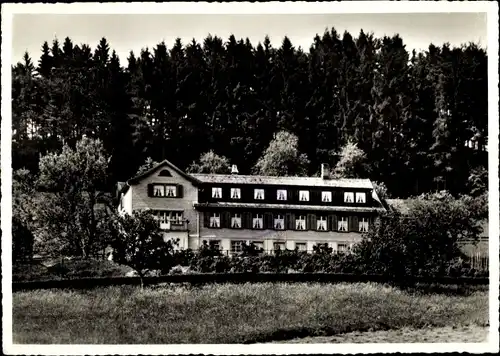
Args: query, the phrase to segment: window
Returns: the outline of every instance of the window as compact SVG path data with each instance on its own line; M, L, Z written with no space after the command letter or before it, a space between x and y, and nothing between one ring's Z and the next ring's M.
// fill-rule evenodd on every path
M297 250L300 251L307 251L307 244L305 243L296 243L295 245Z
M241 199L241 189L239 188L231 188L231 199Z
M210 227L213 228L220 228L220 214L218 213L213 213L210 217Z
M237 229L241 228L241 215L236 213L231 217L231 228L235 228Z
M296 230L305 230L306 228L306 223L305 216L298 216L298 218L296 220Z
M338 231L342 231L347 232L348 230L348 224L347 217L340 217L339 221L338 222Z
M327 218L324 216L319 216L317 219L317 230L320 231L327 231Z
M303 190L299 191L299 200L302 201L309 201L309 191L308 191Z
M344 202L347 203L353 203L354 201L354 193L352 192L344 192Z
M287 191L285 190L277 190L277 200L287 200Z
M159 174L159 176L167 177L171 177L171 175L170 171L169 171L165 169L166 170L162 170Z
M323 191L322 194L322 202L332 202L332 192Z
M366 203L366 193L356 193L356 203Z
M284 242L274 242L273 244L274 250L284 250L286 249L285 244Z
M219 240L210 240L209 242L209 246L217 250L220 250L221 248L221 241Z
M183 213L181 212L159 211L158 210L155 214L156 218L159 222L160 226L160 229L165 230L169 230L171 227L171 225L182 225L183 221Z
M212 187L212 198L219 199L222 197L222 188L218 187Z
M165 186L163 185L154 185L153 188L153 196L158 197L164 197L165 195Z
M165 187L166 191L166 196L169 197L175 197L177 196L176 191L176 186L168 185Z
M283 215L279 215L279 214L275 216L274 221L274 228L277 230L283 230L284 228L284 220Z
M262 241L254 241L253 243L256 249L260 251L264 249L264 242Z
M253 220L253 225L252 225L254 229L262 229L263 227L263 215L261 214L255 214Z
M369 223L367 218L361 218L359 222L359 231L362 232L367 232L368 230Z
M237 253L242 252L243 248L243 245L244 241L236 241L232 240L231 243L231 253Z
M264 198L264 189L255 189L254 192L254 199L257 200L263 200Z
M173 224L178 225L182 225L183 221L183 213L181 212L172 212L170 215L170 222Z
M165 230L166 230L170 229L169 212L164 211L160 211L156 213L156 218L158 219L160 227L160 229Z
M343 252L347 251L347 244L343 243L341 243L337 245L337 249L339 252Z

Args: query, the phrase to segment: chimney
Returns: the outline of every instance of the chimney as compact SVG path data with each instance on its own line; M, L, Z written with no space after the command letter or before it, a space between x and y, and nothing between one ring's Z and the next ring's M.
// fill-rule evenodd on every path
M238 165L233 164L231 170L231 174L233 174L237 175L239 172L237 166Z
M322 163L321 166L321 175L322 179L329 179L330 177L330 169L328 164L324 163Z

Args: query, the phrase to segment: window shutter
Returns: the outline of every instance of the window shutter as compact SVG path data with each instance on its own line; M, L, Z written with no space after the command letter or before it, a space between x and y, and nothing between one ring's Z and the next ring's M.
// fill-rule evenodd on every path
M242 216L243 219L242 224L246 229L251 229L252 227L252 213L248 212L244 212Z
M210 223L210 213L208 212L204 212L203 217L203 221L204 219L203 223L204 227L208 227L210 226L209 221Z
M221 213L221 227L224 228L229 228L230 226L231 216L230 212L226 211L222 212Z
M328 230L333 231L337 231L338 229L338 220L336 215L332 215L328 216Z
M307 217L307 230L316 230L316 215L312 214L308 214Z
M264 228L267 229L273 229L273 217L272 213L268 212L267 211L264 215Z
M147 189L149 198L150 197L154 196L153 195L153 184L148 184Z
M349 231L359 231L358 217L356 216L349 216Z
M295 228L295 218L293 213L289 213L285 214L285 228L288 230L294 230Z
M181 185L177 185L177 198L183 198L183 186Z

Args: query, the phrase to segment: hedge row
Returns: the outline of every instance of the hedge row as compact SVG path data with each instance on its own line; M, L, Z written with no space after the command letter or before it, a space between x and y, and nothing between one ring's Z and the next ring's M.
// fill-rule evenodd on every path
M294 250L276 251L272 254L264 254L252 249L244 251L237 255L227 256L212 248L206 246L197 251L185 250L176 252L173 256L173 260L160 273L164 274L193 273L325 273L367 275L385 275L384 271L375 269L364 262L359 255L347 252L333 253L330 248L318 247L311 253ZM488 271L474 269L465 258L459 258L449 262L444 270L421 273L412 277L449 277L453 278L464 277L479 278L488 276Z

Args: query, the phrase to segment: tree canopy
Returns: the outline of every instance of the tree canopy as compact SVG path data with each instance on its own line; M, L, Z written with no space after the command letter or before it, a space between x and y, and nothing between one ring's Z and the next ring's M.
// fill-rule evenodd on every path
M339 33L333 27L311 39L311 47L305 50L297 47L286 36L276 49L267 37L257 44L231 35L227 40L209 35L200 42L183 43L178 39L170 48L163 42L120 59L105 37L93 50L88 44L75 44L71 38L43 42L40 54L26 53L12 69L13 169L26 168L36 174L40 155L60 152L66 146L73 148L82 136L100 140L110 159L107 182L125 181L135 174L148 156L156 163L166 159L185 170L204 153L212 151L237 165L241 174L250 174L256 166L258 171L273 174L314 174L323 162L335 167L341 151L351 140L365 153L369 179L385 183L392 196L405 197L445 188L456 194L469 192L471 171L487 167L487 55L485 50L472 43L457 47L429 45L426 50L409 53L405 48L404 39L397 35L380 37L362 31L358 34ZM276 143L275 135L289 135L291 148L283 140ZM296 164L295 169L286 163L276 166L276 158ZM269 148L270 142L280 153L272 156Z

